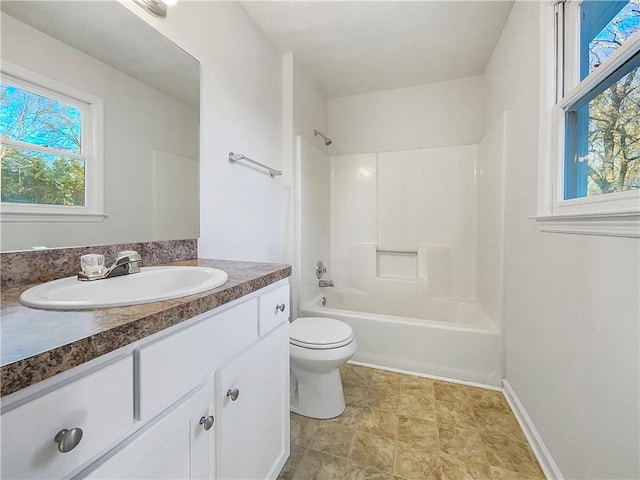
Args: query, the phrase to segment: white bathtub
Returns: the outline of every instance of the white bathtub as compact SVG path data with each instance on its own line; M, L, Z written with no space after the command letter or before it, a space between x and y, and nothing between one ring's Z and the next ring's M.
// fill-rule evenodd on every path
M373 365L482 384L500 386L502 377L500 333L481 307L474 303L444 299L426 299L420 304L410 301L391 302L362 292L327 288L325 293L303 306L301 316L324 316L344 321L352 327L358 343L358 351L352 360ZM321 305L324 297L327 305Z

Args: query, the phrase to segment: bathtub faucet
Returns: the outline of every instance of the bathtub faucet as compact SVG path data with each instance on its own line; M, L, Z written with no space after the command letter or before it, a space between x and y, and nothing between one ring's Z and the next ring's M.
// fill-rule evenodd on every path
M321 287L333 287L335 286L333 281L331 280L319 280L318 284L320 288Z

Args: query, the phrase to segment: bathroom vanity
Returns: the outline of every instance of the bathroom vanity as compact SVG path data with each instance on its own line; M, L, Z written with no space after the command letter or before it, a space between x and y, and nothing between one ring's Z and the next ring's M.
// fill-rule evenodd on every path
M275 478L289 455L289 267L284 265L198 260L175 262L179 265L202 265L226 270L230 280L219 288L188 297L142 305L94 310L58 312L30 309L17 303L18 294L27 287L3 289L2 308L2 478L181 478L258 479Z

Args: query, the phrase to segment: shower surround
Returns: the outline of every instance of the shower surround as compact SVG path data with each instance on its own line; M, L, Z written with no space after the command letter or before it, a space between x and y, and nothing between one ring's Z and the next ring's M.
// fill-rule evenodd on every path
M488 313L478 297L500 291L500 285L484 286L486 262L478 261L479 250L483 254L495 247L487 244L486 226L479 228L478 221L487 222L503 215L499 206L501 182L502 123L498 122L479 144L363 154L327 156L308 148L299 150L303 183L302 205L304 209L302 255L310 265L315 251L327 256L327 251L316 247L324 242L315 234L315 244L305 246L305 225L314 214L327 231L324 238L329 240L329 277L335 281L336 288L311 288L311 281L303 290L301 316L328 316L344 321L352 326L360 347L353 361L476 383L499 386L502 378L502 359L499 309L491 301ZM321 205L329 196L330 211ZM315 185L304 194L305 183ZM314 232L319 233L324 230L315 225Z

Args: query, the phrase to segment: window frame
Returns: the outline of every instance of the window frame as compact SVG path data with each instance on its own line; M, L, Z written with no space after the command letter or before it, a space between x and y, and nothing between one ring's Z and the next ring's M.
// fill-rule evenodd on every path
M0 81L5 81L23 89L45 97L71 105L81 110L81 152L70 156L83 158L85 167L85 206L35 204L4 202L0 202L0 222L100 222L107 216L104 212L104 190L103 143L104 101L100 98L83 91L22 67L3 60L0 66ZM7 140L5 144L48 153L57 153L68 156L69 152L52 149L12 140Z
M613 236L640 237L640 189L564 200L565 112L592 91L640 50L640 31L630 38L597 68L580 81L580 6L583 0L569 0L565 2L545 2L541 4L540 29L541 34L540 121L540 163L538 175L538 212L534 218L542 231L553 232Z

